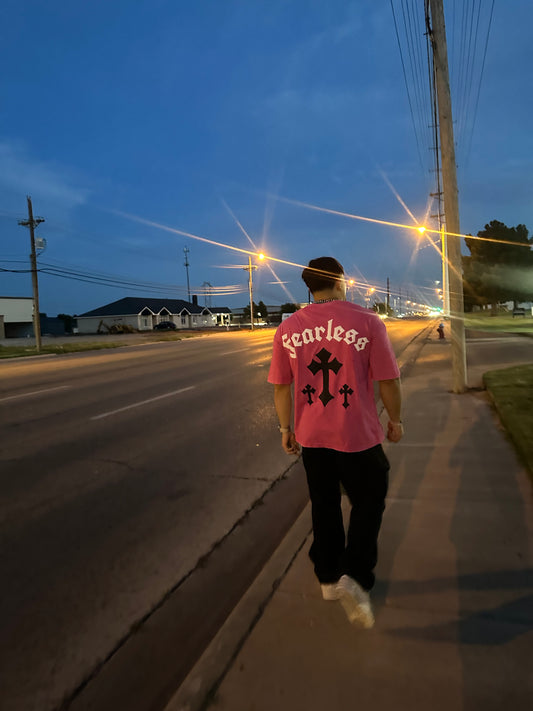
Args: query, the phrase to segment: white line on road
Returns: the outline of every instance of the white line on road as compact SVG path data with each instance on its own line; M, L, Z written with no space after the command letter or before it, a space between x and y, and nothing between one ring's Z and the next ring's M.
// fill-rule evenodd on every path
M251 349L251 347L247 347L245 348L237 349L230 351L224 352L220 354L222 356L240 352L247 351Z
M71 386L59 386L52 388L44 389L27 393L0 398L0 402L4 402L12 400L24 398L51 392L60 390L69 389Z
M161 395L144 401L139 402L120 408L116 410L107 412L90 418L92 420L97 420L122 412L134 408L169 397L191 390L195 388L195 386L190 386L185 388L184 388Z

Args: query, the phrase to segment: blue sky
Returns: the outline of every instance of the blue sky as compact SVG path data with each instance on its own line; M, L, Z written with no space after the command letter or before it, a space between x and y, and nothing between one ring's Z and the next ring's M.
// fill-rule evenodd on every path
M246 264L247 256L156 227L154 223L242 249L251 248L232 213L261 250L281 260L302 264L325 253L338 257L352 277L381 289L390 277L391 291L428 296L441 274L440 257L425 239L418 243L411 230L383 226L304 208L280 197L347 213L405 224L414 224L394 192L422 222L435 182L427 89L422 0L385 0L197 0L131 0L53 1L4 0L1 12L0 81L0 268L28 269L29 233L16 222L26 217L26 195L32 196L34 213L47 220L37 229L48 245L39 258L40 268L58 268L82 281L40 273L41 312L78 314L127 295L187 297L183 247L189 247L190 285L203 304L202 284L210 282L212 305L244 306L247 298L245 270L221 267ZM477 233L492 219L533 229L532 45L533 5L530 0L496 1L485 55L492 0L445 0L455 124L462 233ZM271 304L307 299L299 268L272 264L283 288L264 264L254 272L255 299ZM31 296L30 273L0 272L0 296ZM138 284L129 289L86 282L96 276Z

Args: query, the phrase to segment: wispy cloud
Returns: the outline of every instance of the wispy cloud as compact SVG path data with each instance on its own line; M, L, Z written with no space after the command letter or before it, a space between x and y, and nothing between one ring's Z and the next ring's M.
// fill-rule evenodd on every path
M75 185L75 180L72 175L72 170L50 162L41 161L32 157L26 145L20 141L0 141L0 188L9 193L19 193L23 195L29 194L43 201L52 202L63 208L73 208L83 204L88 200L89 190Z

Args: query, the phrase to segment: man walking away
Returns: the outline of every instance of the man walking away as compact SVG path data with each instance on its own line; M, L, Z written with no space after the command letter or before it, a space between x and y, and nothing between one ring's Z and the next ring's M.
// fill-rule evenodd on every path
M374 398L373 381L378 381L381 399L389 416L387 438L397 443L403 435L401 416L401 392L398 366L383 322L375 313L346 301L346 286L343 266L333 257L322 257L310 261L302 276L315 302L296 312L279 326L274 339L272 360L268 380L274 384L274 400L280 426L282 448L288 454L298 454L301 447L312 507L313 541L309 554L325 600L340 600L350 621L366 628L373 627L374 621L369 595L375 581L374 569L377 562L377 541L387 494L389 463L381 445L385 435L379 421ZM341 506L341 483L352 506L347 536L344 529Z

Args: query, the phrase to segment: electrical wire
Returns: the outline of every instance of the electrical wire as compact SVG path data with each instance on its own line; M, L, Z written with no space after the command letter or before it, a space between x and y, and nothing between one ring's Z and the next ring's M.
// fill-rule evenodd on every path
M411 97L411 93L409 89L409 84L407 78L407 74L402 49L396 16L393 3L393 0L390 0L391 9L392 11L396 35L399 50L405 85L407 93L408 101L415 137L419 159L423 171L425 170L421 152L419 139L413 112L413 103Z
M467 164L469 158L477 114L478 108L485 65L488 47L490 32L492 24L495 2L495 0L492 0L491 9L485 43L477 91L471 128L468 140L467 138L465 164Z
M477 114L494 12L495 0L490 3L490 12L485 12L489 4L482 4L482 0L464 0L460 19L455 17L455 4L453 11L452 20L449 24L449 30L452 37L452 50L449 56L452 98L456 129L455 136L458 164L465 168L468 164Z
M154 293L155 292L173 296L188 294L188 287L182 286L140 281L131 278L88 271L80 267L64 266L46 262L40 262L38 270L41 274L87 283L97 284L108 287ZM201 286L192 290L199 295L225 296L247 292L246 286L236 284L205 289ZM31 273L33 269L7 269L0 266L0 272L22 274ZM11 260L16 263L23 263L22 260Z

